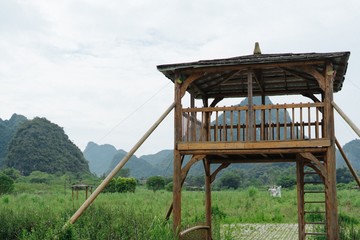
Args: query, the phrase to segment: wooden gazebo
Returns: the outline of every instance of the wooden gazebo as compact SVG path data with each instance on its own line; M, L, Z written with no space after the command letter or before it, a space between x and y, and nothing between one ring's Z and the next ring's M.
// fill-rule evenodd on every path
M211 184L219 171L233 163L286 162L295 162L297 167L298 216L299 232L299 240L311 235L325 235L330 240L339 238L336 187L335 141L334 126L333 93L340 91L343 84L350 52L283 54L262 54L257 44L253 55L222 59L209 60L186 63L161 65L156 68L175 84L175 127L173 193L173 205L172 209L174 229L181 235L181 191L182 185L192 164L200 160L204 162L205 176L205 205L206 225L193 227L196 229L206 229L207 239L211 239ZM266 96L282 96L285 95L301 95L309 98L309 103L290 103L271 105L265 102ZM248 106L217 106L222 99L248 97ZM323 222L307 221L309 214L322 216ZM189 106L184 106L183 98L186 92L190 95ZM253 99L256 95L262 98L261 104L255 105ZM183 158L188 155L192 158L187 164L183 164ZM211 173L211 164L220 164L218 168ZM314 225L323 227L321 232Z

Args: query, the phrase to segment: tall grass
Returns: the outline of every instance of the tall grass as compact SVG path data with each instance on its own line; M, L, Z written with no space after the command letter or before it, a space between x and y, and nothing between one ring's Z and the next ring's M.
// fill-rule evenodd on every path
M15 194L0 196L0 239L130 239L167 239L175 239L172 230L172 221L164 221L166 212L172 200L172 193L165 191L153 192L140 187L133 193L112 193L100 194L98 198L79 219L75 224L64 230L63 226L83 202L85 198L85 192L79 192L79 200L72 200L71 191L67 190L60 186L52 188L48 186L21 183L17 185ZM297 223L297 199L295 190L283 191L282 198L271 198L267 191L254 188L244 190L232 191L212 191L213 233L214 239L220 239L220 234L223 224L250 223ZM360 229L359 217L360 213L360 191L352 190L338 190L341 234L341 239L359 239ZM182 222L184 227L191 226L204 222L204 192L191 192L183 191L182 198ZM232 234L229 229L227 234L223 231L223 238Z

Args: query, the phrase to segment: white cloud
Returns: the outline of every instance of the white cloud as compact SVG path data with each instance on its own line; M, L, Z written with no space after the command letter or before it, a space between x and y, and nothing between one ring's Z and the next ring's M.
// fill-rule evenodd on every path
M360 5L357 1L306 1L298 2L282 0L272 1L167 1L163 0L145 1L135 0L115 1L75 0L53 1L40 0L24 1L0 1L0 118L8 118L15 112L31 118L37 116L45 117L63 127L72 140L83 149L88 141L98 141L114 144L118 148L129 150L132 146L173 100L173 87L165 77L156 70L156 65L162 64L252 54L254 43L259 40L263 53L292 52L303 52L352 51L347 77L355 82L360 74L356 67L360 60L360 50L357 44L360 32L358 28ZM172 146L172 121L170 117L156 135L141 149L141 153L148 153ZM358 90L345 80L344 89L334 97L355 120L360 117L348 98L356 99ZM151 97L150 101L124 121L123 120ZM163 91L151 98L165 84ZM122 123L109 134L110 129ZM344 143L350 138L344 134Z

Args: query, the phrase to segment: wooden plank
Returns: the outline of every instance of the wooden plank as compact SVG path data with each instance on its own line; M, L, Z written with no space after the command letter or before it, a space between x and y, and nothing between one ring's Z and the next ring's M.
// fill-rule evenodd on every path
M195 142L186 143L182 142L177 144L177 149L181 150L190 150L213 149L224 149L222 150L231 149L265 149L288 148L294 148L317 147L326 147L330 146L330 141L326 139L320 139L316 140L304 140L282 141L270 141L248 142L202 142L203 143Z
M301 148L289 148L267 149L200 149L180 150L181 154L188 155L196 154L215 155L225 154L232 155L244 155L244 158L246 158L246 155L268 154L291 154L300 153L306 151L313 153L315 153L324 154L328 148L324 147L315 147L311 148L307 147L303 147Z

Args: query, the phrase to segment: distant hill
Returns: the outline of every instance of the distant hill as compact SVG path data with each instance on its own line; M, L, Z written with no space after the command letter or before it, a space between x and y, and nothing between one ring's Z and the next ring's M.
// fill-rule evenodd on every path
M5 166L16 168L24 175L28 175L33 171L40 171L50 173L59 173L71 172L79 174L89 172L89 168L88 164L79 148L73 143L69 139L62 128L44 118L37 118L39 117L29 120L20 125L16 133L10 142L5 161Z
M86 147L83 153L85 158L89 163L89 167L91 172L97 174L95 175L100 176L102 175L109 171L109 167L113 159L117 152L117 149L113 146L109 144L107 144L99 145L93 142L89 142Z
M351 164L356 170L360 171L360 141L358 138L347 143L343 146L343 149L347 157L351 163ZM343 167L343 166L347 167L346 164L339 151L337 151L336 154L337 164L337 168Z
M126 168L130 169L130 176L134 177L138 179L142 178L146 178L150 176L158 175L158 169L143 159L139 158L134 155L130 158L130 160L125 164L124 168ZM123 150L119 150L113 158L108 170L109 173L124 157L127 153L127 152Z
M11 140L17 131L18 127L27 120L27 118L21 115L14 113L9 120L4 120L0 119L0 169L4 167L5 156L6 156L9 144Z

